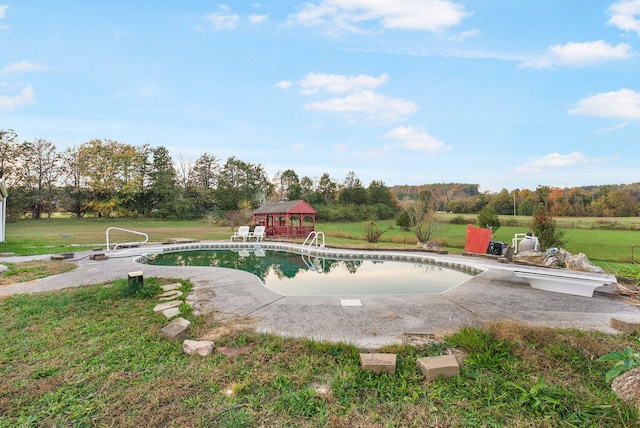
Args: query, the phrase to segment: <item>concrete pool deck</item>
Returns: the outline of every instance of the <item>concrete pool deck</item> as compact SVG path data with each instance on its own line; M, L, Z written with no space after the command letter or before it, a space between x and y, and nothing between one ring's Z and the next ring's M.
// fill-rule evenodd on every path
M445 334L466 325L476 325L499 320L512 320L532 325L580 329L617 333L611 326L611 318L640 320L640 309L612 295L597 293L591 298L532 289L524 279L516 277L514 271L524 269L520 265L500 263L490 259L409 251L376 251L376 255L392 253L401 257L424 257L443 265L463 265L483 272L471 279L441 294L421 295L357 295L304 297L279 295L263 286L257 277L248 272L218 267L169 267L141 264L135 261L142 254L165 251L166 247L150 247L106 252L110 260L96 261L88 259L91 252L77 252L73 260L79 267L67 273L20 284L0 286L0 296L21 293L48 291L101 283L127 277L129 271L143 271L145 277L178 278L189 279L195 286L186 298L197 314L213 313L221 322L249 324L258 331L293 337L304 337L320 340L347 342L366 349L376 349L385 344L402 343L405 334ZM0 262L16 262L36 258L47 259L51 256L32 257L3 257ZM326 248L327 252L340 255L362 254L366 252ZM299 245L266 242L262 247L269 250L272 245L300 249ZM341 299L359 300L362 306L343 306ZM171 249L193 249L194 245L173 245ZM533 271L548 272L545 268L526 267ZM207 243L197 243L196 248Z

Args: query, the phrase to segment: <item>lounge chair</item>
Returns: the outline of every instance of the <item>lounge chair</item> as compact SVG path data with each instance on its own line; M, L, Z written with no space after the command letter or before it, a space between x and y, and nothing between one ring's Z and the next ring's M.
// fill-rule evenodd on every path
M248 238L255 238L256 242L261 241L263 240L266 234L265 229L267 228L264 226L256 226L253 232L251 232L248 236Z
M240 226L236 232L230 237L230 241L234 241L237 238L241 238L245 242L250 235L250 227L248 226Z

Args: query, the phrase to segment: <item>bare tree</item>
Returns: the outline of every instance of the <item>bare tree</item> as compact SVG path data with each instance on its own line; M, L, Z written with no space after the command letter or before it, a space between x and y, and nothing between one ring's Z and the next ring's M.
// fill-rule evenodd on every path
M415 233L419 243L425 243L431 240L431 238L441 230L443 226L440 216L434 207L434 198L429 190L422 190L417 201L407 204L406 211L409 218L409 229Z

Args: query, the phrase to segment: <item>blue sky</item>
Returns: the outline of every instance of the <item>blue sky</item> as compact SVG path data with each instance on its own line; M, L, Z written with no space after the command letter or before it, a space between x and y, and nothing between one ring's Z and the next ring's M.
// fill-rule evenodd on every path
M206 151L224 161L231 155L248 162L263 164L270 174L289 169L316 179L326 172L340 183L353 170L365 185L380 179L388 185L455 182L478 183L482 191L523 188L640 182L640 0L524 0L316 0L256 2L98 1L0 0L0 128L14 128L21 141L44 137L61 149L98 138L134 145L165 145L175 159L195 159Z

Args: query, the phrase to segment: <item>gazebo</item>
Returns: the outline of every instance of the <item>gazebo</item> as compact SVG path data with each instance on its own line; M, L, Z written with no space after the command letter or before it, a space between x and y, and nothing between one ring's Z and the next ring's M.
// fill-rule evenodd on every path
M254 224L265 226L266 235L270 237L305 237L315 229L315 216L317 211L306 202L302 200L294 200L292 201L268 202L252 212Z
M7 202L8 192L4 180L0 178L0 242L5 242L5 236L6 214Z

